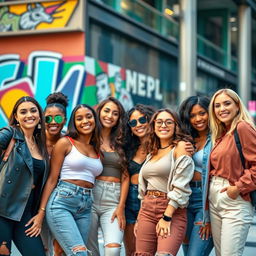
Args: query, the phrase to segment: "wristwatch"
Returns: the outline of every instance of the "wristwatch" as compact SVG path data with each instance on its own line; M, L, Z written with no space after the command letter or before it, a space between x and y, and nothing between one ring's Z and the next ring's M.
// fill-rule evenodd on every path
M168 216L164 214L163 215L162 219L168 222L172 221L172 217Z

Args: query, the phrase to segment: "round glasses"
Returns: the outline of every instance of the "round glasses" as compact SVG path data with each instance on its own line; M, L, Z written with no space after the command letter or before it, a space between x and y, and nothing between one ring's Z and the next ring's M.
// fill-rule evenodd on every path
M55 122L59 124L63 122L64 118L63 116L59 115L53 116L55 117L48 115L50 116L45 116L45 122L49 124L50 123L54 120Z
M154 121L156 126L161 127L163 124L164 123L166 127L169 127L173 125L174 124L176 123L171 119L161 120L163 119L157 119L155 120Z
M133 119L129 121L128 122L129 126L132 127L136 127L139 121L140 124L144 124L147 123L147 119L146 116L143 116L139 118L137 119L139 120Z

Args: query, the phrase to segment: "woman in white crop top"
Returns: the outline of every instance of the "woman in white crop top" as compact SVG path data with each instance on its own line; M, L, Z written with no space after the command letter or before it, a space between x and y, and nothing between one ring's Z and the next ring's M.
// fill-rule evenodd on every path
M51 171L44 189L40 206L41 212L46 211L46 218L49 226L53 234L67 255L72 255L79 251L80 255L87 256L87 249L86 245L91 219L92 194L92 190L95 181L95 177L101 174L103 168L99 156L99 123L95 112L89 105L82 104L75 107L71 114L70 120L68 126L67 136L59 139L54 148L51 159ZM43 218L42 214L35 216L37 222L42 222Z
M185 149L185 140L191 139L187 136L183 135L180 131L179 122L176 114L168 109L161 109L154 114L150 122L151 132L149 146L151 154L149 154L139 173L139 196L142 202L137 224L135 225L136 241L136 250L135 255L176 255L185 236L187 220L186 209L191 191L189 183L193 176L194 168L194 164L192 159Z
M125 225L125 218L124 213L125 203L128 191L129 183L129 177L127 172L125 155L123 150L124 138L124 120L125 112L120 102L116 98L110 97L100 103L97 109L97 113L99 117L101 128L101 144L103 171L101 175L97 177L94 190L93 189L94 200L92 208L92 215L93 215L88 243L88 248L94 256L100 256L98 245L98 228L100 227L103 233L104 245L104 256L119 256L120 254Z

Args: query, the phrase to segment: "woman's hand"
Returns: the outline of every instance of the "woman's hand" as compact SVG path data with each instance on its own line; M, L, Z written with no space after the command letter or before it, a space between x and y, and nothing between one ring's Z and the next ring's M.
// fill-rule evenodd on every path
M195 153L195 149L194 145L190 142L185 142L185 148L186 152L188 152L191 156Z
M163 238L167 238L165 237L170 236L170 231L171 221L168 221L168 222L161 218L158 223L156 227L156 230L157 236L161 236Z
M211 235L211 225L210 223L206 223L205 226L201 226L199 232L200 238L203 240L208 240Z
M229 197L234 200L239 196L240 192L238 188L236 187L238 186L230 186L223 188L220 192L222 193L226 191L226 192L228 196Z
M25 231L26 235L32 237L36 237L40 234L44 217L45 213L43 211L39 211L39 213L29 220L25 226L26 227L32 224L32 226Z
M124 230L126 225L126 221L125 217L124 210L123 208L118 206L114 212L111 218L111 222L113 222L115 218L117 218L120 229L120 230Z

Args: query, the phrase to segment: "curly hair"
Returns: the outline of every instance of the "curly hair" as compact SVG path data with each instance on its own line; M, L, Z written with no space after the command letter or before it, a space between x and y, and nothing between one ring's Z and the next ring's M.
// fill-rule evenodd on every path
M122 169L122 171L125 171L127 167L126 161L126 157L124 151L125 128L124 122L125 120L125 111L120 101L115 98L111 96L101 102L98 106L96 110L100 123L100 130L104 129L103 128L100 118L101 111L105 105L109 102L113 102L117 107L119 112L119 116L117 122L117 124L113 127L112 127L110 135L110 147L117 152L120 158L120 162Z
M56 92L51 94L46 98L47 107L46 105L44 112L49 108L54 107L55 107L59 108L66 118L66 109L68 105L68 97L62 93L60 92Z
M150 152L152 155L156 155L160 146L160 139L156 136L155 131L155 121L160 113L165 112L169 113L172 117L175 123L175 126L173 135L170 139L170 145L175 146L177 145L179 141L188 141L192 143L193 143L193 140L191 136L185 134L182 129L181 126L179 118L176 112L173 111L167 108L163 109L161 109L155 112L151 119L150 124L149 143L149 148Z
M128 122L132 114L136 111L137 111L146 116L148 123L151 119L151 118L156 110L154 107L147 105L141 104L137 104L127 112L126 129L126 136L125 149L126 155L128 162L132 160L135 155L137 151L139 146L140 146L140 142L139 138L135 135L133 133L130 126L129 127Z

